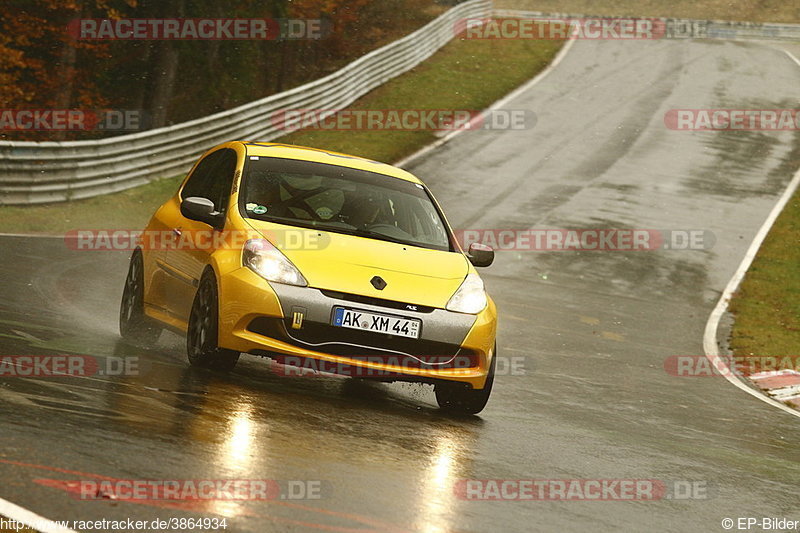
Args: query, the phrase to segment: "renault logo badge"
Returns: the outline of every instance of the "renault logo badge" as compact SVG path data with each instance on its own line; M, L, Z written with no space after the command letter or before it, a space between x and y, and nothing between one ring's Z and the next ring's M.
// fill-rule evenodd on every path
M387 285L386 281L384 280L379 276L374 276L370 281L373 286L374 287L378 290L383 290Z

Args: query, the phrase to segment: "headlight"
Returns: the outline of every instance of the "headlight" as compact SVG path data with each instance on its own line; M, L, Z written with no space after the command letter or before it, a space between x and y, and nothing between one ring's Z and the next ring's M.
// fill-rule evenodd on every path
M447 310L461 313L476 314L482 311L488 303L483 282L477 274L472 273L467 275L459 288L450 299L446 306Z
M251 239L245 244L243 255L243 264L265 279L269 281L298 286L308 286L307 281L295 266L274 246L269 241L262 239Z

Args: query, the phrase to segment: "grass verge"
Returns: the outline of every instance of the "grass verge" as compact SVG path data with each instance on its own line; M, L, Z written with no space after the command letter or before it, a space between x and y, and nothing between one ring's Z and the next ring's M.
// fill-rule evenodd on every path
M142 229L157 208L177 190L182 177L174 177L155 181L145 185L124 191L82 200L29 206L0 206L0 232L5 233L61 234L72 229Z
M731 348L736 356L774 356L797 355L800 344L800 248L797 238L800 233L800 193L796 193L780 214L765 240L739 289L732 298L728 307L735 317L730 339Z
M348 109L432 109L481 110L531 78L549 63L563 43L555 41L493 40L468 40L454 39L432 57L409 72L390 81L353 103ZM176 177L161 180L127 191L84 200L24 207L0 206L0 233L42 233L57 234L74 229L138 229L144 227L152 213L174 192L180 179ZM348 153L386 162L398 161L436 139L432 131L350 131L306 130L291 133L275 141L322 148Z

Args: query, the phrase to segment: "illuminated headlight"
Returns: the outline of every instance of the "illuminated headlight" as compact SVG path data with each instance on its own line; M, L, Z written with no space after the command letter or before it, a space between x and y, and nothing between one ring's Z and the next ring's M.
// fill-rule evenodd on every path
M262 277L269 281L298 286L308 286L307 281L300 272L287 257L268 241L263 239L254 239L248 241L245 245L243 253L243 264Z
M487 306L487 299L484 285L480 277L476 274L472 273L467 276L459 288L450 299L446 306L447 310L461 313L476 314L482 311Z

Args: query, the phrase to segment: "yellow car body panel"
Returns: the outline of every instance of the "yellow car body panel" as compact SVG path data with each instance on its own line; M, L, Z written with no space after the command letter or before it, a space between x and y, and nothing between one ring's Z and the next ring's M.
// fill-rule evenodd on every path
M263 221L251 220L250 225L275 244L305 276L311 287L360 294L432 307L443 308L464 279L468 271L469 264L463 255L381 241L364 237L300 228L295 228ZM388 284L384 290L378 290L369 283L373 275L380 275ZM311 246L293 247L293 243L311 243ZM319 263L324 263L326 268L318 268Z
M414 183L422 184L421 180L412 174L395 166L351 155L326 150L275 143L267 143L249 142L244 143L247 147L247 155L250 156L294 159L333 165L368 171L405 180Z
M473 368L431 369L398 368L394 366L371 362L363 362L356 359L298 347L279 340L263 336L248 330L247 326L256 318L269 315L286 317L286 310L282 309L279 300L269 283L247 268L241 268L224 279L221 290L228 296L220 300L220 345L245 353L261 350L325 361L336 364L362 367L384 372L400 372L414 376L465 382L478 389L483 387L493 352L497 326L495 305L490 297L487 307L480 313L460 344L464 348L475 352L479 359L479 365Z

